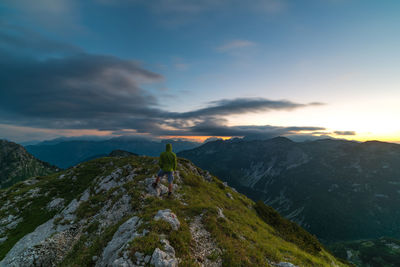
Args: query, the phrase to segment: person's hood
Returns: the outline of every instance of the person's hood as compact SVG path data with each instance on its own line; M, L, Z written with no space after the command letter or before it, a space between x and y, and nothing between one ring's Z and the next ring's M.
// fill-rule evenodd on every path
M166 151L168 152L172 152L172 144L168 144L170 143L166 144Z

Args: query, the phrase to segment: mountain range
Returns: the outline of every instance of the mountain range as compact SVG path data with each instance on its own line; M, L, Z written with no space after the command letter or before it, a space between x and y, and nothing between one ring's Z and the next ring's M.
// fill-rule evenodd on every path
M297 223L320 238L325 244L342 241L379 238L385 236L400 238L400 145L374 141L364 143L330 139L305 142L295 142L283 137L266 140L247 141L240 139L209 142L199 147L178 153L178 155L192 161L254 200L260 200L274 208L287 218Z
M165 144L170 143L173 145L174 151L180 151L190 149L199 146L201 143L178 140L168 140L154 141L142 138L126 137L119 137L106 140L69 140L59 139L41 142L35 145L29 145L25 146L26 150L39 159L48 162L61 168L67 168L88 160L95 158L104 157L114 150L123 150L141 155L158 156L161 152L165 150Z

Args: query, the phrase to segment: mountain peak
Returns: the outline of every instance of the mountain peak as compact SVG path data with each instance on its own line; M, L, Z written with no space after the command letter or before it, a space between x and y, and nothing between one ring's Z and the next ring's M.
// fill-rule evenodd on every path
M55 172L57 168L39 160L26 151L26 149L22 146L13 142L10 142L6 140L0 140L0 188L4 188L30 177L35 176L42 175L46 175L50 173Z
M179 159L174 184L174 195L171 199L164 194L167 190L163 180L155 190L152 186L158 169L156 158L142 156L140 157L102 158L83 163L62 172L34 179L14 186L0 193L0 203L2 207L0 233L1 231L0 265L47 266L188 266L237 266L314 266L320 264L327 265L346 266L323 249L316 239L296 225L284 219L261 203L255 203L207 172L197 167L187 160Z

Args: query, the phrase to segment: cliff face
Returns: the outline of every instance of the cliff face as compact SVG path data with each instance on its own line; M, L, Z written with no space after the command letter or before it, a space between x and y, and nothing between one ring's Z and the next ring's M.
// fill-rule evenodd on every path
M12 185L27 178L35 176L46 175L56 171L58 169L50 165L37 159L26 151L24 147L15 143L4 140L0 140L0 188L4 188Z
M223 184L220 180L195 166L187 160L179 159L175 181L173 198L166 197L167 187L162 183L155 189L151 186L158 169L157 158L130 156L114 158L107 157L83 163L62 172L27 180L0 192L0 266L186 266L347 266L324 250L315 238L296 225L279 216L275 211L261 203L255 203L232 188Z

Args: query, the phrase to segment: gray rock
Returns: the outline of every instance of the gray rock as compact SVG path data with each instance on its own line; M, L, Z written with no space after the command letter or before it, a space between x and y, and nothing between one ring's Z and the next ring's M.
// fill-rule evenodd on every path
M143 261L144 253L139 252L135 252L135 254L134 254L137 260L142 261Z
M121 185L117 180L121 175L123 172L124 171L120 168L118 168L109 175L103 178L98 185L98 186L95 192L97 194L104 190L105 191L111 190L110 189L118 186Z
M151 256L150 255L146 255L144 258L144 262L147 263L149 263L151 259Z
M223 215L223 210L221 208L217 207L218 211L218 217L221 218L225 219L226 218L224 214Z
M30 189L27 193L26 193L29 197L34 198L40 195L39 194L39 193L41 189L38 187Z
M122 258L119 258L115 260L114 261L111 265L113 267L135 267L137 266L133 264L131 260Z
M171 226L173 230L178 230L180 226L180 223L177 217L174 213L172 213L170 209L166 209L164 210L159 210L155 216L154 219L157 221L161 219L169 223L170 223Z
M87 201L89 199L90 195L89 189L86 189L80 199L80 201Z
M7 236L0 238L0 244L4 243L8 238Z
M35 246L55 232L55 229L51 226L53 226L53 218L45 223L37 227L33 232L26 235L17 242L13 247L7 254L0 263L0 266L13 266L11 267L23 266L20 262L24 260L25 262L31 260L32 265L35 258L29 259L24 259L23 253L29 248Z
M106 266L110 265L115 266L121 266L119 265L114 265L114 263L118 258L119 253L123 251L130 241L141 235L136 232L136 228L141 224L138 217L134 216L121 225L114 235L111 241L107 245L104 249L101 257L99 261L97 261L96 266Z
M61 209L64 205L64 199L62 198L56 198L54 199L50 202L47 204L46 208L51 211L52 210L56 210Z
M23 221L23 218L19 218L15 220L14 220L5 226L5 228L10 229L8 230L16 228L19 223Z
M17 219L19 217L11 214L7 216L0 220L0 225L3 225L8 224Z
M231 199L233 200L234 199L231 193L227 192L229 193L226 193L226 196Z
M118 201L114 203L111 202L113 201L108 201L104 207L93 217L93 219L97 218L101 223L102 228L105 228L120 221L124 216L132 212L131 199L130 195L124 194Z
M156 181L156 178L146 178L143 182L146 187L147 193L153 196L159 196L168 193L168 188L162 184L160 183L159 182L156 188L153 188L152 184Z
M175 257L175 251L173 247L172 247L167 239L161 239L160 242L164 245L164 249L166 253L167 253L171 256Z
M176 258L163 251L158 248L156 248L153 253L152 256L150 264L154 265L156 267L176 267L178 266L178 262Z
M281 262L276 264L275 265L275 266L280 267L299 267L293 264L288 262Z
M74 225L54 225L54 219L58 216L65 217L63 218L72 221L76 219L74 213L79 205L79 203L75 198L62 212L46 222L39 226L32 232L26 235L19 240L7 254L0 263L0 266L31 266L34 261L40 262L42 260L34 247L40 245L38 249L46 246L45 240L54 234L60 232L66 231ZM45 266L46 264L42 265Z
M69 205L61 212L62 218L63 216L65 220L74 221L76 218L75 214L74 214L77 208L79 207L80 203L75 199L69 203Z

